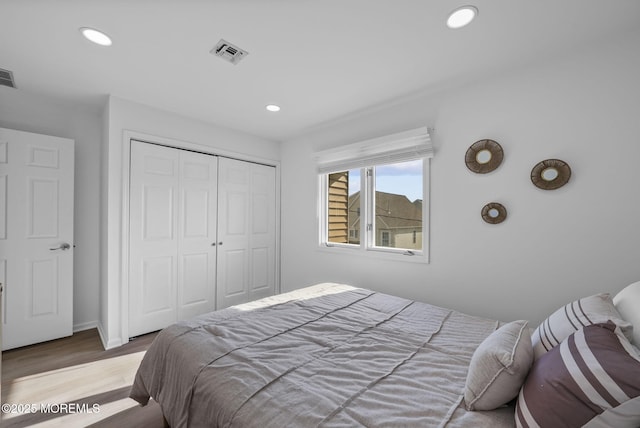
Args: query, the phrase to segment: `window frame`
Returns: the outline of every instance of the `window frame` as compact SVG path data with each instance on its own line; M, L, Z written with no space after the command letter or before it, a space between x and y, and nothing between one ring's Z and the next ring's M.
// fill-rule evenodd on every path
M374 204L375 184L375 178L374 167L389 164L383 163L360 168L351 168L360 170L360 222L366 226L360 229L360 243L356 244L329 242L328 237L328 180L330 173L319 173L319 213L318 217L319 223L319 249L333 253L349 255L354 255L400 261L424 263L429 263L430 237L430 157L418 157L412 160L422 160L423 193L422 198L422 250L376 246L375 225L375 208Z

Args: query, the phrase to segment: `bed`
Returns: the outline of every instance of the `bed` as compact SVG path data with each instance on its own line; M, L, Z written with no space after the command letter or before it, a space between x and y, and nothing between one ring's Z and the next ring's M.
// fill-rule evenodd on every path
M470 409L468 382L479 349L495 346L488 340L507 327L506 323L468 315L452 310L346 285L326 283L221 310L170 326L159 333L147 352L137 372L130 396L144 406L151 397L160 404L167 423L172 427L234 426L241 427L375 427L514 427L515 398L491 410ZM520 376L517 392L533 361L533 351L526 322L521 322L517 337L526 369Z

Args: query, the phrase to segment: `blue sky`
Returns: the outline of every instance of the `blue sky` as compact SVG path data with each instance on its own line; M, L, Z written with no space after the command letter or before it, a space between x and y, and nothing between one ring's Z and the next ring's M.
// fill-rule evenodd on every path
M386 165L376 167L376 184L377 190L389 193L402 194L406 195L412 202L418 199L422 199L422 160L418 160L405 163ZM349 193L352 194L360 190L360 170L351 170L349 183L350 185Z

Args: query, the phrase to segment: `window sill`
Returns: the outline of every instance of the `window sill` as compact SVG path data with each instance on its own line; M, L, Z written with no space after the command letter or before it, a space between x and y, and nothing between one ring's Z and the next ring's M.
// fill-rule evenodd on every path
M419 263L424 264L429 264L429 258L427 254L421 254L407 255L400 252L394 252L374 249L366 250L359 247L354 247L352 248L340 245L330 246L320 244L317 248L319 252L329 253L343 257L363 257L378 260L385 260L397 262Z

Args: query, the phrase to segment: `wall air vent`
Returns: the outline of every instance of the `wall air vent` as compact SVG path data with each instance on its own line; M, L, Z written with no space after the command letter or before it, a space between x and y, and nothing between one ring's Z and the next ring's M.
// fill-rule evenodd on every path
M13 77L13 73L10 71L2 69L0 69L0 85L7 86L12 88L16 88L15 83Z
M228 61L235 65L243 58L248 55L248 52L228 42L223 39L221 39L217 44L210 52L210 53L215 55Z

